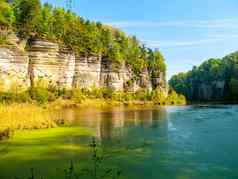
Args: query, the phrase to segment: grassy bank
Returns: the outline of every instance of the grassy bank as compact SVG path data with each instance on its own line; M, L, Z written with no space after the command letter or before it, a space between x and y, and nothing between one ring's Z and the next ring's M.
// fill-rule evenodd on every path
M49 110L43 108L34 104L29 104L25 103L27 104L16 104L6 105L0 104L0 139L2 139L10 137L11 133L12 133L17 130L24 130L29 129L27 130L39 129L56 127L56 123L53 120L50 114Z
M171 90L168 95L164 93L164 91L159 88L152 91L147 91L142 89L135 92L123 92L115 91L109 88L99 89L101 88L92 87L89 89L83 89L77 88L69 90L61 89L46 85L41 85L45 82L39 81L35 87L24 90L21 89L16 85L13 89L6 92L0 90L0 139L7 138L10 136L12 131L21 130L28 130L57 127L50 112L63 108L72 107L84 108L89 107L94 107L98 108L124 105L129 106L133 106L176 105L186 104L186 99L182 96Z

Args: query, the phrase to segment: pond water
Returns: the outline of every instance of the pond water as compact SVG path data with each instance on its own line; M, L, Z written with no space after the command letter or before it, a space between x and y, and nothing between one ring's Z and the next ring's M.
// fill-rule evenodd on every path
M238 179L238 106L218 105L220 106L191 106L148 108L140 109L119 107L101 110L88 108L83 110L75 109L65 109L54 114L54 117L61 119L67 119L72 127L66 127L62 128L19 133L12 139L8 141L0 142L0 178L3 179L13 178L15 176L28 176L30 168L34 168L37 174L51 178L60 178L63 168L68 166L70 160L75 162L76 168L80 169L88 165L91 154L88 150L88 144L90 143L92 136L96 136L98 143L108 157L105 166L112 166L122 169L122 178L135 179L234 179Z

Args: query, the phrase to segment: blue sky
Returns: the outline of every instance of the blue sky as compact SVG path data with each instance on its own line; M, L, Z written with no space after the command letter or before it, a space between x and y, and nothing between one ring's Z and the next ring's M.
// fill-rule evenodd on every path
M135 35L144 43L149 47L160 49L166 59L168 79L174 74L191 69L194 65L198 65L206 59L213 57L221 57L234 51L238 50L238 0L119 0L73 0L73 11L85 18L98 21L115 26L120 28L129 34ZM64 6L64 0L42 0L42 2L49 2L57 6Z

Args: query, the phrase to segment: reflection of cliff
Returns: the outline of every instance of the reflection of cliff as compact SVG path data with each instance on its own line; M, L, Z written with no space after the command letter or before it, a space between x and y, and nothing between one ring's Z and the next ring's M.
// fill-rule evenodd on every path
M39 79L43 79L52 85L68 88L75 87L84 87L88 88L94 85L98 87L110 87L116 90L123 90L128 82L133 79L132 71L124 64L117 70L113 69L113 65L107 59L103 59L99 56L95 57L90 56L86 57L78 57L70 50L64 47L60 47L58 44L46 41L36 40L31 42L27 50L20 50L20 46L16 43L13 45L4 47L0 47L0 77L10 80L4 86L10 85L11 81L8 77L12 76L18 79L17 82L25 86L29 86L29 81L33 82ZM148 71L144 70L137 81L131 86L132 90L136 90L140 88L151 89L153 80L150 80Z
M115 111L113 110L100 115L102 119L101 118L100 126L96 126L101 129L96 131L101 132L96 135L102 139L110 139L114 137L122 137L127 135L128 130L135 128L138 128L146 130L152 130L156 129L161 128L160 132L165 133L162 135L167 135L167 114L165 108L160 108L162 109L148 110L142 110L120 111Z
M168 123L167 120L167 113L166 108L137 110L121 108L112 108L105 111L93 109L87 109L82 110L78 109L66 109L55 114L54 114L57 119L64 119L75 125L86 127L95 128L95 135L99 138L108 140L116 138L130 137L131 130L137 129L141 132L150 133L147 131L156 132L154 131L161 133L158 135L166 136L167 134ZM143 135L143 133L140 134Z

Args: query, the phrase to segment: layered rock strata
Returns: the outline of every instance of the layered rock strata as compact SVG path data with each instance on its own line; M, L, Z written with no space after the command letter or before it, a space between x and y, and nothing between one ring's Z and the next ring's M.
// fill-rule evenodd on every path
M66 88L78 87L83 88L89 88L93 86L100 87L109 87L120 91L124 90L128 83L132 80L131 90L135 91L141 88L151 90L153 85L160 85L163 77L159 77L155 82L151 81L147 69L141 72L140 76L137 80L133 80L132 70L123 63L120 68L115 70L112 63L107 59L103 59L100 57L78 57L69 49L64 47L60 47L57 43L53 43L48 41L36 40L31 42L27 50L23 51L21 47L16 43L8 47L0 47L0 75L2 86L8 90L13 85L14 81L22 86L29 87L30 83L33 85L40 80L44 81L48 85Z
M28 87L29 83L28 69L29 59L26 53L22 51L17 47L13 46L6 46L0 48L0 86L1 90L21 90L27 87Z

